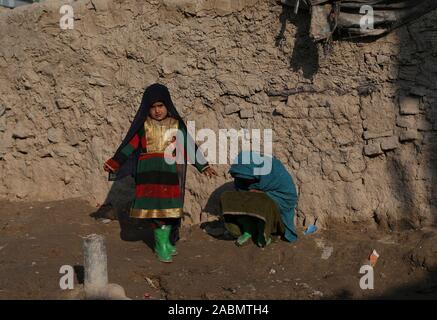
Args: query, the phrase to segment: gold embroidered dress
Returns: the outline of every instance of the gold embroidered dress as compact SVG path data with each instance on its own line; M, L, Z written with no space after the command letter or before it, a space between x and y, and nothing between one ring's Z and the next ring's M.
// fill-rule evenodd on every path
M135 178L136 188L135 197L131 209L130 216L134 218L180 218L182 214L183 201L180 183L177 170L177 163L170 164L166 162L165 157L174 157L174 155L165 154L165 150L172 144L176 144L176 132L179 128L182 132L185 140L187 136L186 131L181 128L178 120L170 117L160 121L154 120L148 117L142 127L125 147L118 152L107 164L117 170L137 148L141 148L141 153L138 159L137 170ZM194 160L194 164L199 171L203 171L208 165L199 163ZM185 146L184 142L178 145Z

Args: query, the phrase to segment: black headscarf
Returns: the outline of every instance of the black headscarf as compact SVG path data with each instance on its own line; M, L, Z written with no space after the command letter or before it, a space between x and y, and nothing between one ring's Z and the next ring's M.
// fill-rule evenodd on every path
M168 115L178 120L179 122L179 128L187 130L186 125L173 104L168 88L164 85L157 83L155 83L146 88L142 98L141 104L125 137L116 152L117 155L130 141L144 124L149 114L150 107L156 102L163 102L167 109ZM136 173L138 160L141 150L139 147L118 170L116 174L110 173L109 176L109 180L113 181L121 179L129 175L134 177ZM177 169L181 191L182 204L184 201L186 174L187 166L186 161L182 164L177 164ZM178 229L180 222L178 224L172 231L171 240L173 243L177 241L179 237ZM192 140L187 131L187 140ZM188 141L185 141L185 146L187 145Z
M185 128L185 124L177 111L172 101L168 88L164 85L158 83L154 83L145 89L140 106L137 112L125 137L116 152L117 155L130 141L144 124L149 114L150 107L156 102L163 102L167 109L168 115L178 120ZM111 174L108 180L113 181L121 179L129 175L135 177L138 159L141 152L138 148L121 166L116 174Z

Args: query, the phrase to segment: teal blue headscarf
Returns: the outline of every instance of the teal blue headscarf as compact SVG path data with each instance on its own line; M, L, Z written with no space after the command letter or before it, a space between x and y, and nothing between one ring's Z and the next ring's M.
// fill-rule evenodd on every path
M287 241L292 242L297 240L297 235L294 222L294 211L297 200L297 194L294 182L291 176L281 162L276 158L265 155L263 156L256 152L244 151L239 153L230 168L229 173L236 179L235 184L238 189L256 189L265 192L279 207L281 214L281 218L285 226L286 231L284 236ZM239 185L238 178L252 180L258 180L248 186Z

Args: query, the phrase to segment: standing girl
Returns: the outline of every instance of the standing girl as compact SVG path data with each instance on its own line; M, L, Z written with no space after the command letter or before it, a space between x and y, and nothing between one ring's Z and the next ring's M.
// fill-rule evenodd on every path
M155 241L155 252L159 260L163 262L172 262L172 256L177 254L175 244L178 239L178 231L183 208L187 157L191 160L196 169L209 177L217 174L197 151L197 147L188 135L186 126L176 109L172 101L167 87L161 84L154 84L145 89L140 107L126 136L113 157L105 162L104 167L105 171L110 172L110 180L117 180L129 175L134 176L136 185L135 196L130 212L131 218L148 219L154 231ZM177 145L182 151L183 157L182 161L167 161L175 156L166 152L172 143ZM168 134L179 129L180 135ZM194 152L189 151L190 145L194 145ZM189 157L192 152L196 155L193 160Z

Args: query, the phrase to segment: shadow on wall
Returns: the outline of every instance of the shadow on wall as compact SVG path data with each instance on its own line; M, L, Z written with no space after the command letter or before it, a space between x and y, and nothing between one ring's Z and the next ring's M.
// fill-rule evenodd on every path
M401 207L392 209L400 212L402 216L396 217L399 221L398 229L411 228L420 228L427 225L437 226L437 130L437 63L437 32L434 27L437 22L437 9L410 23L396 31L398 36L399 54L393 53L398 61L397 77L395 81L396 89L396 96L394 96L396 120L395 132L398 136L401 144L399 148L387 155L388 172L391 176L393 197L397 199Z
M403 229L420 228L426 225L437 225L437 90L437 32L434 27L437 22L437 10L435 9L426 15L403 26L393 31L398 35L398 52L392 52L390 56L384 57L384 53L380 56L374 57L378 60L386 58L390 61L395 60L397 64L396 77L393 81L396 91L393 101L395 108L396 124L394 124L394 133L400 144L398 148L387 153L387 170L391 180L390 190L393 198L398 202L398 207L388 208L389 212L382 212L382 218L386 219L385 215L394 217L388 217L391 221L388 226L391 229ZM374 41L380 37L370 37L345 40L364 44ZM373 83L378 84L378 78Z
M208 200L203 211L207 212L209 215L217 217L217 220L210 221L202 223L199 227L204 230L211 236L218 240L232 240L233 238L228 236L225 232L224 221L221 210L220 198L223 192L235 190L234 182L227 182L213 191L208 199Z
M289 62L290 64L290 68L295 72L302 71L304 78L311 80L318 71L319 67L319 57L317 44L310 38L310 28L311 18L309 12L306 10L299 10L299 14L294 14L293 9L287 6L282 6L282 11L279 17L279 20L281 24L281 28L275 40L275 45L282 49L284 42L286 42L285 34L287 22L291 23L296 27L297 31L294 37L295 37L292 55Z
M390 220L388 227L392 229L418 228L431 224L437 226L437 90L437 32L435 28L437 21L437 10L433 10L426 15L394 31L398 36L399 53L394 51L391 55L375 53L375 65L379 59L390 61L397 60L397 77L392 82L397 88L393 101L396 108L395 113L397 124L394 124L394 133L401 145L395 150L386 153L387 170L391 180L390 191L397 205L381 209L388 211L379 213L375 220L385 219ZM282 6L282 12L280 16L281 29L276 37L276 46L281 47L286 41L285 37L287 21L291 23L297 27L290 66L295 71L302 70L304 78L311 79L317 73L322 59L319 54L318 44L314 42L310 35L311 16L308 11L302 10L296 15L291 7ZM374 42L381 37L369 36L369 37L339 40L363 44ZM369 84L378 88L379 77ZM391 78L385 83L391 85Z
M387 155L387 167L391 180L391 186L390 190L393 196L401 206L394 208L390 208L387 216L395 214L394 219L390 219L387 221L379 221L381 226L387 227L392 230L404 230L419 227L417 219L418 210L419 210L415 201L415 192L413 187L412 189L411 181L415 180L413 169L407 164L403 163L401 154L395 151L392 155ZM397 214L401 212L401 216Z
M233 191L235 190L233 182L228 182L213 191L210 196L203 211L204 211L211 215L216 216L221 216L220 199L221 194L226 191Z

